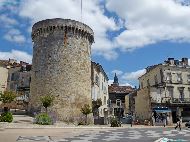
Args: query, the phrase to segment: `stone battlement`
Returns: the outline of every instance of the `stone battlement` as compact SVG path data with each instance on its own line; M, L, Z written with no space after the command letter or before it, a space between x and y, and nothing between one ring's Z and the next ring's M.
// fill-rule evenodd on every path
M56 18L54 19L48 19L40 21L34 24L32 28L32 40L34 41L35 38L39 36L44 36L46 34L52 33L56 31L60 31L64 32L65 35L70 34L68 35L72 35L86 39L88 39L91 44L94 42L94 34L91 28L88 26L80 22L74 20L66 19Z

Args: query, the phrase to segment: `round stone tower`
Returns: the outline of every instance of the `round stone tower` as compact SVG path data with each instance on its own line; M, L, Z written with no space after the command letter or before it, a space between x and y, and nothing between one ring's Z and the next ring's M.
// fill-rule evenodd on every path
M92 29L88 26L80 22L68 19L63 19L57 18L55 19L49 19L37 22L33 25L32 30L33 52L33 60L31 84L31 90L29 106L30 111L38 111L41 107L40 96L48 95L53 95L54 97L53 106L49 109L56 114L59 120L63 120L72 121L78 119L81 115L80 108L85 104L91 105L91 45L94 41L94 35Z

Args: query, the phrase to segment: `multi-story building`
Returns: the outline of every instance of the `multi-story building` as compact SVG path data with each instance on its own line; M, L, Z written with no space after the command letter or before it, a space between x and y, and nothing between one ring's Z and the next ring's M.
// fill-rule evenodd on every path
M7 90L13 91L17 93L18 94L17 101L17 106L18 104L21 108L26 109L27 105L30 92L30 88L31 74L31 69L32 65L25 62L20 61L20 63L15 66L11 67L8 72L7 86Z
M104 122L107 123L105 122L108 116L108 105L107 103L109 98L108 93L108 78L105 72L100 64L93 62L91 62L91 74L92 90L92 99L93 101L97 101L98 99L101 100L101 104L99 108L98 109L99 112L98 113L99 116L97 117L101 117L104 118Z
M176 122L176 116L182 116L182 120L185 121L190 117L190 67L188 64L188 58L184 58L180 61L173 58L168 58L168 60L163 63L157 65L151 66L146 68L146 73L139 78L140 87L135 98L135 111L137 116L141 119L149 119L153 121L153 123L161 122L163 115L167 115L167 124L171 124Z
M6 90L7 86L8 71L9 65L8 67L7 61L1 60L0 61L0 93L2 93Z
M13 59L8 59L10 60L0 60L0 91L3 92L7 90L7 91L11 91L15 92L18 96L16 98L17 101L16 102L12 102L12 106L14 106L14 108L20 107L26 109L26 108L27 107L22 105L27 105L22 102L27 103L28 101L29 94L30 90L30 87L31 73L30 73L32 65L29 64L22 61L19 62L21 63L17 63L17 61Z
M115 74L114 80L113 85L112 83L109 87L108 85L109 98L110 114L111 114L118 117L119 116L123 116L127 113L129 112L127 110L126 112L125 98L126 96L134 91L134 90L135 89L130 86L120 86L119 84L117 75Z
M136 87L135 90L132 90L134 91L129 94L125 96L125 113L133 115L135 118L135 98L137 95L137 91L138 91Z

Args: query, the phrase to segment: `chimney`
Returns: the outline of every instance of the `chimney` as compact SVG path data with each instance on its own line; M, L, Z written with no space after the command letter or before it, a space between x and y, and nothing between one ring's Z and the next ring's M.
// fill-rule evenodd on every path
M174 65L174 58L168 58L169 65Z
M182 58L182 64L186 66L188 66L188 58Z
M17 60L13 59L10 59L9 57L9 63L14 64L12 63L17 63Z
M174 60L175 65L178 66L180 65L180 61L178 60Z

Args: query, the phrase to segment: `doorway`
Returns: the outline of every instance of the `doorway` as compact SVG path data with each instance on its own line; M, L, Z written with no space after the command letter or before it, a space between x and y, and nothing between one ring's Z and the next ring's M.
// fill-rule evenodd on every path
M176 111L172 111L172 119L173 123L177 123L176 118Z

